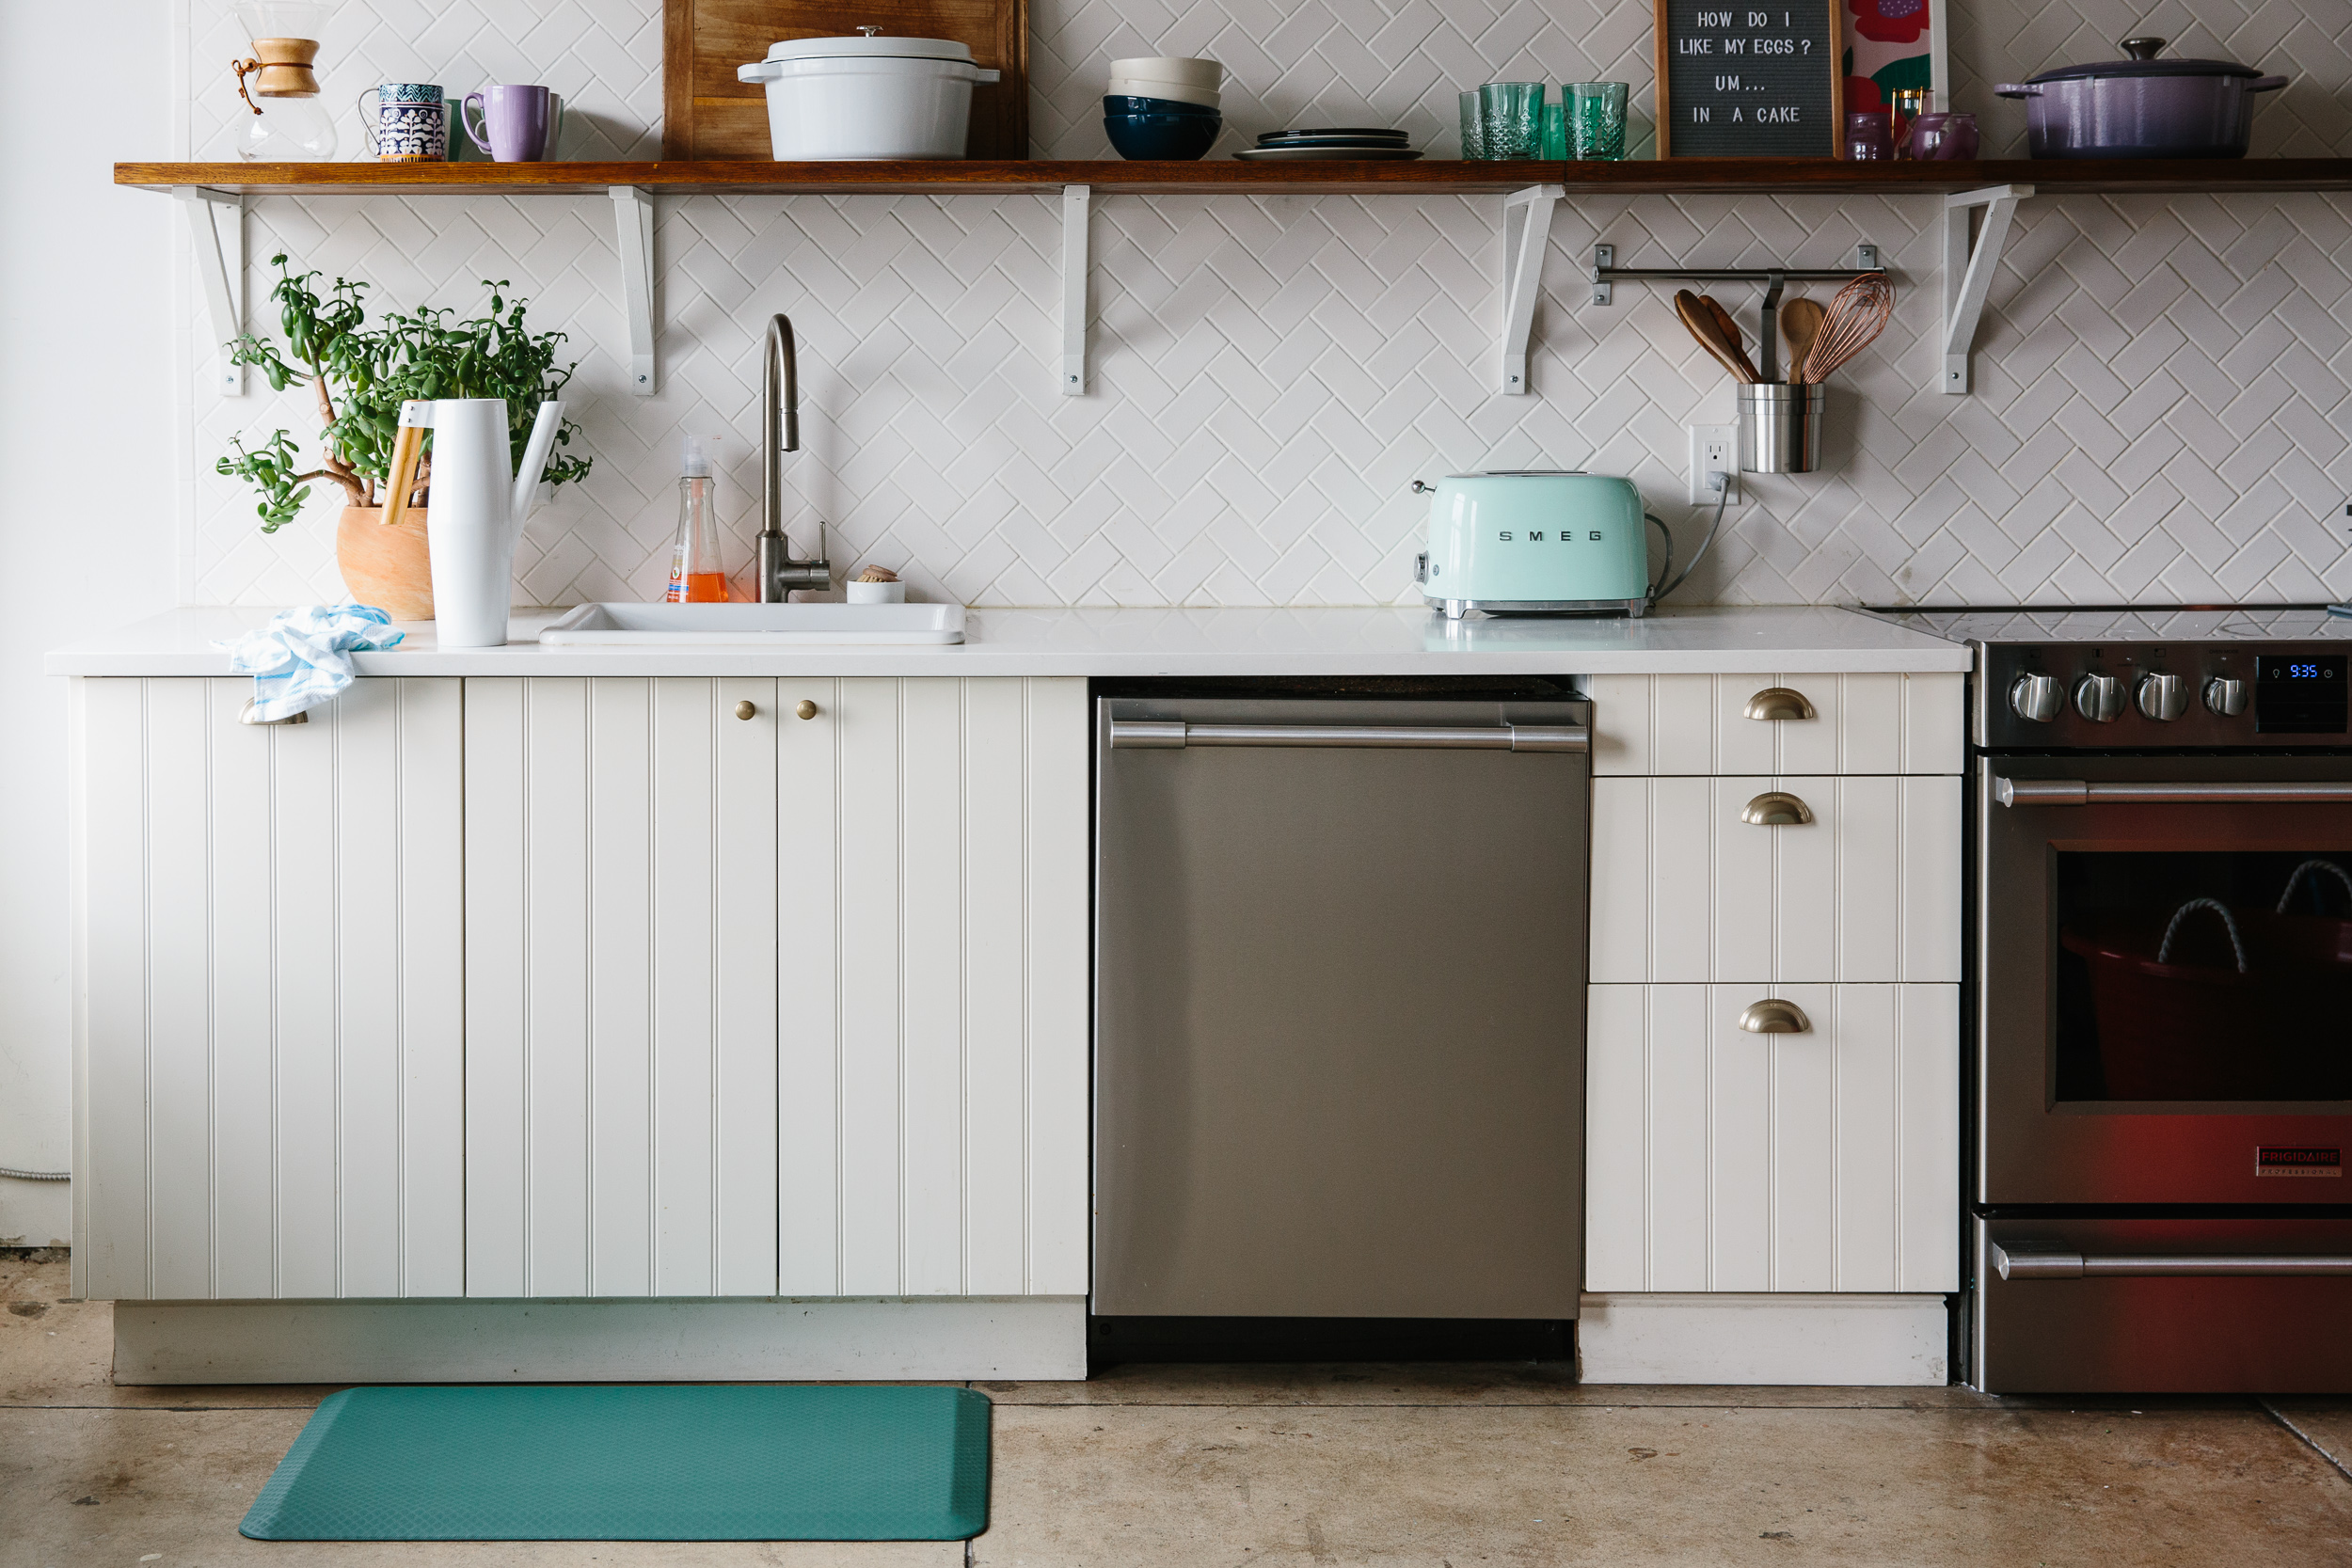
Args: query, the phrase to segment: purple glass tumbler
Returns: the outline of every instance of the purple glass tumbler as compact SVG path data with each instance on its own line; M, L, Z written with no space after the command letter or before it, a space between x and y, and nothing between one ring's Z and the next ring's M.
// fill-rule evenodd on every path
M1894 157L1891 118L1886 112L1857 111L1847 113L1846 120L1845 157L1856 161L1888 161Z
M1979 129L1973 112L1923 113L1913 122L1910 148L1911 157L1919 160L1973 160L1979 155Z
M469 140L494 160L501 163L543 161L551 150L560 125L561 100L547 87L532 85L496 85L467 96L461 107L461 119Z

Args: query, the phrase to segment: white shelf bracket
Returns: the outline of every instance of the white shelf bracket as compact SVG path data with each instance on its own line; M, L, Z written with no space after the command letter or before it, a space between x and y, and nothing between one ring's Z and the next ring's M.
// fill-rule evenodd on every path
M633 396L654 396L658 386L655 364L653 204L650 190L632 186L611 186L607 192L614 204L620 267L628 320L629 385Z
M1943 314L1941 324L1941 391L1956 395L1971 392L1970 355L1988 291L2019 201L2035 194L2033 185L2009 184L1947 195L1944 215ZM1984 219L1971 245L1971 221L1974 208L1985 208Z
M216 357L215 388L222 397L245 395L245 369L232 361L227 345L244 332L241 309L245 259L243 228L244 198L240 195L194 186L172 187L189 222L195 260L203 284Z
M1530 391L1528 359L1534 312L1555 203L1565 196L1565 185L1534 185L1512 192L1505 198L1503 213L1503 283L1504 323L1502 342L1501 390L1507 395L1524 395Z
M1062 358L1059 389L1064 396L1084 396L1086 391L1087 293L1090 262L1090 186L1065 185L1062 194L1063 239L1061 268L1062 296Z

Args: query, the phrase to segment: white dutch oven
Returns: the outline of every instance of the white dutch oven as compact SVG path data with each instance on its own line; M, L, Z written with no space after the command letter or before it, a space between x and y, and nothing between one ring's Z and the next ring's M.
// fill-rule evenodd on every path
M775 43L762 61L739 66L739 80L764 84L774 159L781 161L961 158L965 152L973 85L998 83L1001 73L975 66L968 45L947 40L874 37L872 28L864 37L798 39Z

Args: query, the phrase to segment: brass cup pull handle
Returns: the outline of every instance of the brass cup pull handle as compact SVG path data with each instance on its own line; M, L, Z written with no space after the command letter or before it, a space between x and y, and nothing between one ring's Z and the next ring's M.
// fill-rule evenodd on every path
M1790 1034L1810 1032L1809 1018L1795 1004L1782 999L1769 998L1753 1003L1743 1010L1739 1019L1739 1027L1745 1032L1762 1034Z
M819 712L818 705L812 700L803 699L798 704L795 709L797 717L803 721L813 720Z
M1805 825L1816 821L1813 813L1800 798L1783 791L1770 791L1754 797L1742 809L1740 818L1743 823L1765 826Z
M755 704L748 699L739 702L734 710L735 715L739 720L748 721L755 717L758 710Z
M1802 692L1784 687L1772 687L1756 692L1745 705L1743 715L1747 720L1770 721L1810 721L1818 718L1817 709Z

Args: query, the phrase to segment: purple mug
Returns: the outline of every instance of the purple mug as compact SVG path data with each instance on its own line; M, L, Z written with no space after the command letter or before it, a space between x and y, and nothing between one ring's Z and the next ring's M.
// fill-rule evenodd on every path
M560 97L542 85L494 85L464 98L460 117L468 137L497 163L543 161L552 150L560 127L562 108Z

